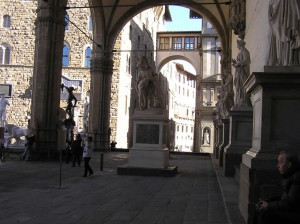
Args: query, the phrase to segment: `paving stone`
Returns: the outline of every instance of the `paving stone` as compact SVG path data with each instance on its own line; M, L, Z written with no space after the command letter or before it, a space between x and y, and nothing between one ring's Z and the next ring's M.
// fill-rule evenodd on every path
M30 224L72 224L76 223L85 224L92 224L96 223L109 224L190 224L198 223L209 224L228 223L222 196L211 160L204 156L194 156L177 155L175 160L169 162L179 167L180 174L173 177L125 176L116 174L117 166L124 165L128 162L128 153L116 152L106 153L104 157L104 172L99 172L99 153L94 152L92 158L91 165L94 170L94 175L83 178L83 167L72 167L68 164L62 164L62 186L68 186L64 189L59 189L59 164L55 162L27 162L19 161L7 162L0 167L1 184L0 189L0 223L9 224L21 223ZM236 212L237 208L234 204L230 204L230 208Z

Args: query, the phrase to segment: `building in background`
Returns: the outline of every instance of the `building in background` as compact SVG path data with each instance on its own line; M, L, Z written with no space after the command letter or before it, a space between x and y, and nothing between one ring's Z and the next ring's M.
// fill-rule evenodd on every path
M18 0L11 1L5 0L0 2L0 31L1 35L0 40L0 87L10 99L11 106L7 108L7 117L8 123L16 125L27 129L30 116L33 67L34 62L35 30L34 22L36 18L37 1L31 0L26 1ZM164 30L165 22L170 16L164 6L160 6L146 10L138 14L124 26L117 39L115 44L113 78L111 96L111 113L110 111L111 140L118 142L117 147L128 148L128 142L129 116L133 111L136 103L135 81L138 70L136 66L139 57L146 55L153 66L155 65L156 32L159 30ZM74 94L78 100L77 107L74 108L74 119L76 123L75 132L79 132L83 130L83 116L84 110L83 105L89 100L90 78L90 69L93 50L92 36L93 32L93 22L89 8L67 10L62 65L63 65L61 82L66 86L75 88ZM67 93L65 89L61 94L61 119L65 118L64 110L66 106ZM74 0L69 0L69 6L87 6L87 4L79 3Z

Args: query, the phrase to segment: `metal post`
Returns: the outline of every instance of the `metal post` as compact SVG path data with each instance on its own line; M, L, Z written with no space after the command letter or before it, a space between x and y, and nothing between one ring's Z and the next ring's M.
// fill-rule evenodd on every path
M62 150L60 150L60 175L59 184L59 188L61 188L62 176Z
M100 156L100 171L103 171L103 161L104 153L101 153Z

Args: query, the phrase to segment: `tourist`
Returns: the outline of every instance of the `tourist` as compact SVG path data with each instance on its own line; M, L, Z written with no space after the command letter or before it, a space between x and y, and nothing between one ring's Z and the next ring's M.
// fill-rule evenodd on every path
M32 146L35 141L35 137L34 135L30 137L27 134L25 137L26 140L25 147L22 157L23 160L25 160L25 158L28 152L29 152L29 156L28 160L31 160L31 154Z
M87 173L89 170L89 175L92 175L93 173L93 171L89 164L89 163L91 159L92 142L92 137L89 136L83 143L83 156L85 167L85 169L83 177L87 177Z
M278 223L285 224L300 224L300 170L299 161L297 155L291 154L287 152L281 152L278 158L278 163L277 167L283 179L280 183L280 186L283 192L280 198L259 200L256 206L258 213L258 224L274 224Z
M75 164L77 160L78 166L80 166L82 153L83 151L83 149L81 145L82 143L82 139L80 134L77 134L76 137L75 141L73 141L72 145L73 161L73 165L71 166L75 167Z

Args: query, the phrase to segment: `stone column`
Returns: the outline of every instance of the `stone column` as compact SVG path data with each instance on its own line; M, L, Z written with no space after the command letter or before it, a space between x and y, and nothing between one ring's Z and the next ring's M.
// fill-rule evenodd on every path
M280 176L277 170L277 160L279 152L283 150L298 154L300 146L299 130L300 118L299 114L300 108L300 77L299 73L290 73L282 71L277 67L277 73L266 72L262 73L253 73L248 79L244 85L247 93L251 93L251 101L253 105L253 130L252 147L242 156L242 163L240 167L240 201L239 206L242 214L248 223L252 223L255 210L255 204L260 196L259 187L263 184L270 184L279 183Z
M90 105L90 112L89 127L89 134L93 136L94 148L100 150L107 149L110 145L110 129L109 125L110 115L110 108L111 88L111 84L113 68L113 64L112 55L107 55L105 56L100 56L94 57L91 61L91 82Z
M223 140L220 146L219 147L219 157L218 155L219 161L219 166L223 167L223 155L224 149L229 143L229 119L222 119L223 127L223 129L222 134L223 132L222 140Z
M194 152L200 152L201 144L201 135L202 137L201 128L201 111L200 109L203 105L203 96L202 92L203 90L203 86L201 83L201 79L199 73L196 77L196 98L195 113L194 132L194 141L193 139L194 147Z
M60 87L61 82L62 58L64 36L65 24L65 16L66 12L64 8L67 2L66 0L54 1L44 2L46 1L39 0L37 12L36 27L35 56L33 74L33 86L31 110L31 117L30 128L34 129L36 137L36 146L33 152L33 159L50 158L57 148L57 131L60 126L59 117Z

